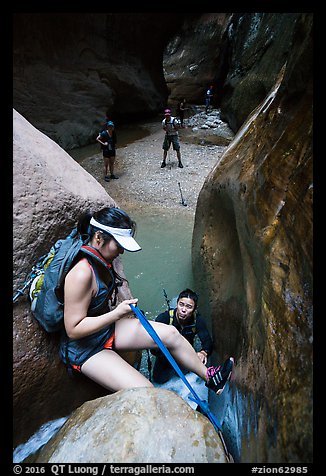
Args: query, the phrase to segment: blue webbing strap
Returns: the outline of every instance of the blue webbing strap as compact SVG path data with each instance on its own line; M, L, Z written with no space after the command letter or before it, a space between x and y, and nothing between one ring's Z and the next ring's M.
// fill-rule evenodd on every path
M131 309L138 318L145 329L155 342L178 374L195 398L189 398L197 403L203 411L207 416L213 425L218 431L223 431L219 422L209 409L206 400L201 400L186 378L175 360L158 335L153 327L143 314L138 308L131 304L130 305Z

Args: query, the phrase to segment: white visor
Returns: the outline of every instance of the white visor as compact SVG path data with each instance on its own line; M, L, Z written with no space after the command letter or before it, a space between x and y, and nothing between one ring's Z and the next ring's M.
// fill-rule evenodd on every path
M112 235L121 247L128 251L133 252L141 250L141 248L136 241L132 236L132 229L116 228L104 225L98 222L92 217L90 221L90 225L92 225Z

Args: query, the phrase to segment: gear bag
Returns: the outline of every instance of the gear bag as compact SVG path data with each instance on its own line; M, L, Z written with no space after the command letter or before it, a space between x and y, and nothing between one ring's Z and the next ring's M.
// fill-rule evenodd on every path
M38 274L32 281L29 292L29 296L31 303L31 309L34 316L41 326L48 332L54 332L60 330L63 324L63 288L64 280L76 257L88 237L81 237L76 228L64 239L58 240L51 248L49 252L38 266Z
M117 294L117 288L122 285L122 278L116 274L111 264L107 263L100 253L92 247L85 244L89 239L88 235L81 236L75 228L65 239L58 240L43 259L42 263L38 267L39 271L37 276L34 279L30 287L29 295L31 302L31 309L34 316L41 326L48 332L55 332L63 329L64 305L64 281L68 272L77 260L77 255L83 253L87 259L92 259L104 266L111 276L111 284L107 287L107 292L98 303L90 307L89 312L93 315L97 315L102 312L107 312L108 300L114 305L116 304Z
M29 298L33 315L40 325L49 333L58 331L63 328L64 306L64 281L68 272L77 261L81 252L90 261L94 261L101 264L110 273L111 281L107 288L107 293L98 301L89 307L90 315L98 315L107 311L109 300L113 306L116 304L118 289L122 284L123 280L115 271L112 265L106 262L100 253L92 247L86 244L89 239L89 235L80 235L75 227L70 234L64 239L59 239L51 248L49 252L41 257L26 278L23 288L18 290L13 298L14 304L19 297L23 295L25 290L29 289Z

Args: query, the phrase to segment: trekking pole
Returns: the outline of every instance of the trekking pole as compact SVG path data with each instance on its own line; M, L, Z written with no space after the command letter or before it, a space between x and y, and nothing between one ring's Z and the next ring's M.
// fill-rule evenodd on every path
M179 181L178 184L181 196L181 203L183 206L187 206L187 204L184 199L182 193L180 183Z
M169 310L171 309L170 302L170 300L169 300L166 292L164 288L163 287L163 292L167 305Z
M17 291L13 298L13 303L15 303L19 297L24 295L25 291L25 290L31 283L37 275L41 273L41 269L40 271L37 266L33 266L29 279L26 280L22 288L17 290Z
M171 170L172 166L171 166L170 151L170 147L168 150L168 160L169 170Z
M17 291L13 298L13 302L14 304L19 297L24 295L24 292L26 288L29 285L30 281L28 281L23 287L23 288L17 290Z

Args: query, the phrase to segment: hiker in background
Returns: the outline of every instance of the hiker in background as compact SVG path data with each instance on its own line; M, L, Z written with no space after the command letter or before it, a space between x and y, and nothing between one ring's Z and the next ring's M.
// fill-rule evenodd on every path
M213 85L211 85L206 92L205 103L205 111L207 115L209 108L211 104L211 100L213 96Z
M83 254L76 260L67 274L64 283L64 329L61 340L60 349L61 358L68 368L80 372L112 392L127 388L144 387L153 387L152 383L142 374L120 356L118 352L133 351L157 348L157 345L130 308L130 304L137 305L137 298L124 300L116 305L117 290L122 280L115 270L114 260L126 251L138 252L141 248L134 238L136 225L126 212L118 208L103 208L95 213L86 212L78 221L78 230L80 234L90 236L86 246L97 258ZM233 358L228 359L222 368L212 367L206 368L189 342L173 326L158 322L150 323L161 340L179 364L203 379L208 387L217 393L221 392L221 385L230 377L233 366Z
M180 127L180 123L177 118L172 116L170 109L165 109L164 113L165 117L162 122L162 125L165 132L165 135L162 147L164 151L163 154L163 160L160 168L164 168L166 165L167 154L172 142L173 148L176 152L178 160L178 167L183 169L183 165L181 161L180 145L179 143L178 130Z
M193 347L195 346L195 338L197 335L200 342L200 349L197 353L197 356L202 363L206 365L209 357L213 349L213 342L209 332L204 318L198 312L198 294L188 288L180 292L177 301L176 309L170 309L158 315L154 321L160 322L174 326L182 336L186 338ZM150 352L156 357L153 369L153 381L160 384L164 383L177 374L162 352L154 349Z
M105 115L105 118L102 124L100 132L101 132L105 131L107 127L107 123L112 120L114 119L110 117L110 114L108 110Z
M114 173L114 168L116 153L116 148L117 138L113 122L109 120L106 124L106 127L104 131L100 132L96 139L101 145L103 155L104 165L104 180L108 182L111 179L119 179ZM110 175L107 173L110 172Z
M183 128L184 126L184 116L186 108L186 100L184 99L180 101L179 102L177 106L177 116L180 120L181 127Z

